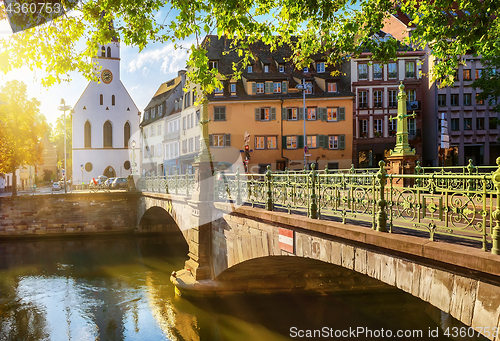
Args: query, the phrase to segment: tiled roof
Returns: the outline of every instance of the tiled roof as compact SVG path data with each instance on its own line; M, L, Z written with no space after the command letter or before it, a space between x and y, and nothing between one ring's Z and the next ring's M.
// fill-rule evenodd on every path
M160 86L144 110L145 112L150 110L151 108L155 108L162 104L164 104L166 101L175 91L177 87L181 86L182 76L179 76L160 85ZM153 119L149 113L147 120L145 119L145 115L143 115L143 119L139 126L144 126L154 122L164 117L169 115L172 111L168 113L166 111L166 106L164 105L163 108L163 113L157 113Z

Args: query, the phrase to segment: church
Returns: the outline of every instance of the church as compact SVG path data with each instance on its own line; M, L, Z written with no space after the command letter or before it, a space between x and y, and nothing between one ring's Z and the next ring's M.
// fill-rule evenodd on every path
M138 162L139 157L132 158L132 152L139 154L140 140L134 141L133 134L139 131L140 112L120 79L120 47L118 39L113 39L109 44L101 46L97 56L92 61L99 69L99 82L90 81L74 107L72 123L73 133L73 183L77 186L101 175L109 177L126 177L132 173L133 161Z

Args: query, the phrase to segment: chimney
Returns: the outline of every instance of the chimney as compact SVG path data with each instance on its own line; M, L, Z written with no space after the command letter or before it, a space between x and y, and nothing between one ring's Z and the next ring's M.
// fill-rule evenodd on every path
M180 76L185 75L187 71L185 70L179 70L178 72L178 76Z

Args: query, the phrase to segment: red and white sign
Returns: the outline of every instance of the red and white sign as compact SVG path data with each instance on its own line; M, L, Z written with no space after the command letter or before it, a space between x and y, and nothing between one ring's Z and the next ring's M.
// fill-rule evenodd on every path
M283 228L279 228L279 245L280 249L286 251L290 253L294 253L294 231L292 230L287 229Z

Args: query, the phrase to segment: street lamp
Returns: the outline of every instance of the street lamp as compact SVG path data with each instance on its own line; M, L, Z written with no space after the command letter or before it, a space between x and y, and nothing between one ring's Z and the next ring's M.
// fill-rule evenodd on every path
M135 167L135 148L136 144L135 140L132 140L131 142L131 146L133 151L132 158L132 174L134 177L135 173L134 169Z
M304 168L306 171L307 167L306 156L308 149L307 143L306 126L306 119L307 111L306 113L305 95L306 91L311 91L313 87L312 83L306 83L304 78L302 84L298 84L295 88L302 91L303 96L304 120L303 125L304 145Z
M65 114L66 110L71 110L71 106L66 106L65 104L65 100L61 98L61 106L58 107L58 111L59 110L64 112L64 120L63 118L64 124L64 170L63 168L64 185L65 193L67 193L67 183L66 178L67 180L66 171L67 166L66 153L66 118Z

